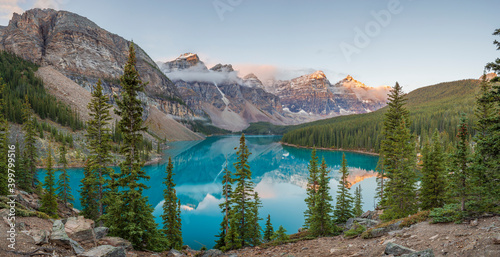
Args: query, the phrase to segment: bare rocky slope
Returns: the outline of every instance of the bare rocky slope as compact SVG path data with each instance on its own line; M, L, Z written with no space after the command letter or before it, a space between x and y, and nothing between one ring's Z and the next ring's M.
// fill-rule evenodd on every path
M120 94L119 76L123 75L123 67L127 60L129 47L131 42L101 28L86 18L70 12L47 9L31 9L21 15L15 13L8 26L0 29L0 50L10 51L23 58L43 66L38 74L48 86L50 92L57 94L58 98L76 108L84 118L88 118L85 103L88 99L89 93L85 93L68 80L61 77L62 74L89 92L98 79L102 80L105 92L113 103ZM154 107L166 115L154 115L160 119L156 123L161 125L169 124L161 120L176 118L175 126L190 125L189 121L198 117L184 104L176 87L159 69L155 62L136 44L137 69L143 81L148 82L145 88L145 94L139 94L145 108L144 119L148 118L150 108ZM167 140L194 140L202 138L195 133L186 133L178 139L173 135ZM167 126L160 130L170 130Z

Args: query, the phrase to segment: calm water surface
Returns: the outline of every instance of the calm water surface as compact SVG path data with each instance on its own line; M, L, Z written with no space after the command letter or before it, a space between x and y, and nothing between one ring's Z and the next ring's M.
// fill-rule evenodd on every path
M148 196L150 204L155 208L154 213L157 223L161 224L164 185L162 183L165 176L166 160L171 156L174 164L174 179L178 196L182 205L182 224L184 243L195 249L199 249L203 245L210 249L214 245L215 235L219 233L219 227L222 220L222 215L218 206L221 201L221 191L222 171L226 164L226 157L229 169L235 171L233 164L236 160L236 152L235 148L239 146L239 136L210 137L201 141L186 141L169 143L169 148L164 151L165 159L162 163L144 167L151 179L145 182L150 188L143 193ZM280 224L290 233L295 233L303 224L303 213L306 207L304 201L306 194L305 189L308 174L307 167L311 154L311 150L279 145L280 136L247 136L247 144L251 153L249 161L256 190L262 199L263 206L260 210L260 216L264 219L261 223L262 228L269 213L275 230ZM373 209L373 197L376 187L374 170L379 157L362 154L345 152L350 172L349 180L353 183L360 184L362 188L363 210ZM337 189L342 152L336 151L324 151L318 150L317 154L320 159L324 157L330 170L330 180L331 194L335 200ZM81 206L79 200L80 196L78 191L83 174L83 168L70 168L69 172L71 179L71 187L76 200L74 205L78 210ZM44 171L39 175L43 182ZM56 171L56 178L60 174Z

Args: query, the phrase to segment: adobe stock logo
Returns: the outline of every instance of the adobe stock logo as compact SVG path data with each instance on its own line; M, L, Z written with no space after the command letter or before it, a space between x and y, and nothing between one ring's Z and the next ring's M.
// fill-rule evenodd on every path
M398 14L402 12L403 8L399 0L390 0L387 4L387 8L379 11L371 11L370 13L374 20L369 21L361 28L357 26L354 29L355 35L352 44L344 42L344 41L339 44L339 46L344 56L349 63L353 54L357 54L361 53L361 49L365 48L370 44L372 39L376 37L381 34L382 28L386 27L391 23L393 16Z
M235 7L241 5L244 0L214 0L212 3L215 10L221 22L224 21L224 15L226 12L230 12L234 11Z

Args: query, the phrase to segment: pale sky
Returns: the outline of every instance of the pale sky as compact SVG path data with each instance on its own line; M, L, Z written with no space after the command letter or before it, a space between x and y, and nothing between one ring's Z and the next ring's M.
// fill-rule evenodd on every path
M322 69L333 84L348 74L370 86L393 85L397 80L407 92L420 87L447 81L480 77L486 63L500 56L492 43L495 38L492 34L496 28L500 28L499 0L486 1L378 0L365 1L347 0L327 1L285 0L146 0L140 1L114 0L0 0L0 25L7 25L12 13L38 7L47 7L73 12L88 18L104 29L137 43L156 61L171 60L186 52L197 53L209 67L217 63L231 64L244 75L253 71L262 79L272 75L282 79L287 79Z

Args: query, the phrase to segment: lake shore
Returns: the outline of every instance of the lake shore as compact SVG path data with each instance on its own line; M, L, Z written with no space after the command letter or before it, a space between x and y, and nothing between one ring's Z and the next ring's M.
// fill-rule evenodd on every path
M370 152L361 150L356 150L337 148L332 148L316 147L317 150L337 151L341 151L352 152L369 155L375 156L379 156L379 154L374 152ZM287 143L280 141L279 143L283 145L292 147L309 149L313 149L313 147L303 146L292 144Z

